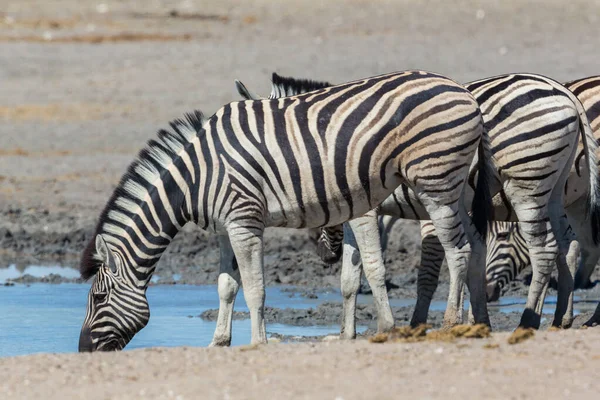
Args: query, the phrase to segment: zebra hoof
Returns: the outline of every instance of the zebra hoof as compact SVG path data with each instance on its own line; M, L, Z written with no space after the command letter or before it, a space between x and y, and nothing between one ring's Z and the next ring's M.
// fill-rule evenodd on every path
M532 328L538 331L541 321L541 315L537 314L533 309L526 308L523 313L518 327L527 329Z
M320 241L317 246L317 253L322 261L328 264L333 264L337 262L341 259L342 255L342 249L341 245L336 251L331 250L327 245Z
M599 325L600 325L600 316L594 315L593 317L586 322L584 323L582 327L595 327Z
M231 342L231 338L219 337L221 338L213 338L212 342L207 346L209 347L229 347Z

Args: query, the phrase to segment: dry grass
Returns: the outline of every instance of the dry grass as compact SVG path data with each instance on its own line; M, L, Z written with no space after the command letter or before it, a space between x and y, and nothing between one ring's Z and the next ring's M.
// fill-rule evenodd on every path
M84 22L80 17L76 17L65 19L56 19L42 18L28 19L14 18L6 15L4 18L0 18L0 28L9 29L23 28L56 30L68 28L72 28Z
M486 338L490 336L490 328L486 325L478 324L476 325L458 325L449 329L432 331L427 331L432 327L429 325L421 325L415 328L407 327L396 328L390 332L377 334L369 338L370 343L399 342L441 341L450 342L458 338Z
M562 329L560 327L554 326L552 326L548 328L548 331L553 332L561 331Z
M29 152L19 147L12 149L0 149L0 156L29 156L30 154Z
M75 43L90 44L113 43L138 42L145 42L150 41L157 42L188 41L192 39L192 34L171 34L122 32L117 34L93 34L62 36L51 36L53 35L39 36L33 35L13 37L14 36L0 36L0 42L19 42L42 43Z
M496 349L500 347L501 346L497 343L488 343L483 346L484 349Z
M25 121L80 121L100 119L109 114L118 112L119 114L130 111L130 107L118 107L94 103L74 103L72 104L28 104L12 106L0 106L0 120Z
M520 343L533 337L535 332L534 329L530 328L517 328L511 335L508 340L509 345Z
M11 149L0 149L0 156L10 156L33 157L54 157L58 156L58 157L71 155L72 153L71 151L65 150L46 151L40 152L31 152L20 147L18 147Z
M93 29L100 27L121 29L125 29L129 26L126 20L118 21L111 18L95 17L77 15L66 18L54 18L50 17L32 18L24 18L7 15L3 15L0 11L0 30L14 31L21 30L33 30L50 31L54 32L62 30L67 31L67 30L80 28Z

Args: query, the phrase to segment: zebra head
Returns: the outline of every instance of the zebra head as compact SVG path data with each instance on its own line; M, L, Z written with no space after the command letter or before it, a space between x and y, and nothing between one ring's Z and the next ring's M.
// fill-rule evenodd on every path
M80 265L80 272L83 279L95 277L89 293L86 317L80 334L79 351L120 350L148 323L150 315L146 295L146 290L159 259L177 233L187 222L201 218L198 209L192 207L192 197L197 197L199 170L194 167L190 157L198 157L194 143L203 132L203 114L197 111L169 123L171 129L160 129L157 138L150 140L130 165L101 214L94 236L84 251Z
M80 335L79 352L94 351L113 351L123 349L132 338L138 332L148 323L150 315L148 303L146 297L146 284L139 286L132 283L125 275L125 258L117 251L113 251L106 242L102 235L97 235L95 241L95 253L94 257L98 263L95 278L88 295L87 312Z

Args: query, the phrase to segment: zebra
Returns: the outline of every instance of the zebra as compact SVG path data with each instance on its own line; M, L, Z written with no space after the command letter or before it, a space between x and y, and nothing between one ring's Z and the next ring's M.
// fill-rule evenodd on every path
M552 245L542 251L547 253L545 261L539 249L535 252L534 274L525 310L519 326L538 328L545 291L554 260L557 259L552 248L561 247L561 253L567 253L566 259L561 256L558 260L559 268L559 295L554 322L554 326L569 327L572 322L572 277L576 264L579 243L571 240L573 236L563 212L557 206L563 204L558 198L563 197L559 190L554 190L554 217L561 216L558 222L538 226L538 232L550 234L553 228L559 235L563 234L562 242L552 244L551 236L546 243ZM565 196L565 204L569 205L572 201L573 194L579 195L586 192L584 184L588 181L588 198L581 198L582 202L588 201L591 206L591 219L586 221L586 229L593 241L597 241L598 218L597 191L598 186L596 154L597 144L591 133L580 103L570 92L566 93L557 84L553 84L555 90L570 98L575 107L575 111L581 115L583 132L581 146L587 147L587 151L581 151L577 159L582 161L582 153L588 165L592 166L586 178L583 173L575 178ZM498 130L498 124L490 126L490 110L498 106L492 102L493 96L485 96L489 91L510 94L514 89L516 82L507 85L513 78L507 76L468 84L467 88L473 91L475 96L480 102L490 137L494 136ZM521 235L527 239L529 249L532 236L537 232L531 222L532 218L518 216L518 211L512 208L514 196L521 196L518 186L510 195L505 190L495 197L496 219L511 219L516 216L521 222ZM417 303L411 322L413 326L426 322L427 314L433 291L421 290L418 295ZM408 190L399 194L398 190L394 193L399 195L393 202L387 200L379 208L394 207L395 201L399 214L413 212L413 205L417 202ZM436 261L435 257L423 258L418 281L419 289L437 283L437 277L427 273L427 264ZM567 160L561 172L555 165L533 166L534 169L547 168L545 174L561 174L560 180L555 183L555 187L564 188L572 160ZM544 155L554 158L561 147L544 151L551 142L538 147L534 154L516 155L527 162ZM492 151L496 158L498 149L503 149L500 135L496 137L496 144L492 138ZM425 247L423 253L430 256L436 253ZM534 194L542 194L551 189L547 187ZM540 261L544 266L541 272L539 266ZM425 244L434 242L431 237ZM531 204L531 209L535 210L536 204ZM576 154L571 151L571 159ZM508 120L517 118L507 116ZM501 167L496 159L499 171ZM546 127L553 126L546 122ZM571 129L566 127L567 133ZM579 207L586 206L580 203ZM545 216L553 219L551 215ZM437 262L441 263L439 256ZM568 270L565 263L569 265ZM499 86L500 90L495 89Z
M495 222L489 230L487 264L487 285L488 301L497 300L504 286L511 281L530 264L529 255L523 236L517 223L503 222ZM575 278L575 288L591 287L590 277L600 257L600 246L594 243L586 213L584 192L577 190L578 182L586 175L587 166L583 151L583 143L580 142L577 156L564 190L573 200L566 207L567 216L581 246L581 257ZM418 304L423 301L427 305L419 310L421 317L413 315L413 324L420 324L426 317L430 300L437 286L439 271L444 258L443 249L435 237L435 233L430 223L424 221L421 226L423 239L427 234L428 240L423 242L422 252L436 255L429 258L427 263L422 260L418 280ZM572 91L582 103L597 143L600 139L600 76L593 76L565 83L565 87ZM589 326L600 323L600 304L593 317L583 324ZM387 221L386 229L390 229L394 221ZM327 240L338 240L332 237Z
M487 151L483 140L483 119L476 99L461 85L440 75L421 71L404 71L372 77L275 100L243 101L226 104L207 120L199 110L171 123L170 129L161 130L131 164L100 215L96 231L81 257L80 272L84 280L96 276L89 291L86 315L80 332L79 351L121 350L150 320L146 291L157 262L178 231L189 221L219 236L222 268L218 283L220 300L231 294L230 306L241 283L251 319L251 343L267 343L264 312L263 230L268 227L310 228L334 226L349 220L363 254L364 267L378 302L378 330L392 329L394 323L385 289L379 291L379 281L384 281L381 255L368 253L377 225L374 209L403 182L412 188L425 205L450 257L449 268L465 270L478 278L485 242L487 186L485 172L478 175L478 189L473 196L473 219L466 213L464 188L475 153ZM470 281L473 296L481 307L475 310L476 321L490 324L485 301L485 281ZM231 313L218 321L212 345L229 345L231 338Z
M467 88L474 91L485 113L497 113L500 108L500 117L489 118L490 138L504 162L496 160L498 170L497 179L507 186L495 198L498 219L514 219L520 212L523 223L529 231L521 235L534 242L537 233L545 234L548 240L544 243L538 239L536 261L541 267L534 268L534 280L520 326L538 328L545 293L554 255L560 252L559 269L562 285L559 291L559 299L554 324L567 328L572 322L572 288L568 281L572 278L579 249L562 209L562 198L568 205L589 186L588 201L591 207L591 225L589 220L585 226L595 243L597 239L598 219L597 191L598 187L596 157L597 144L592 134L581 103L572 93L556 82L543 76L528 74L510 74L467 84ZM408 187L399 189L379 207L379 213L419 219L426 219L426 214L418 210L418 201ZM564 185L575 153L574 136L569 134L572 130L569 122L577 123L582 136L577 162L581 161L584 156L587 163L594 166L588 173L587 185L581 171L565 196L556 188ZM510 148L513 141L536 134L552 139L538 148L538 153L533 155L517 155L522 159L515 161L506 161L513 155L505 148ZM346 283L354 288L341 291L351 293L357 290L360 277L360 259L350 256L357 250L355 246L348 251L342 271L342 287ZM422 256L422 267L420 271L420 287L437 286L437 273L429 276L424 274L428 262L439 263L443 260L443 252L429 251L425 246ZM412 321L413 325L425 322L432 292L428 295L420 295ZM528 181L534 184L520 190L519 185L506 180L506 168L520 168L524 175L513 175L511 179L522 184ZM519 129L529 129L526 123L541 117L551 121L536 124L538 131L524 131ZM557 131L572 139L568 144L557 145L556 138L551 135ZM520 101L519 105L529 106L529 114L519 113L515 104ZM512 137L499 127L503 124L513 124ZM549 158L552 163L544 166L535 165L536 161ZM354 330L349 322L343 322L342 332ZM570 109L572 116L559 119L564 109ZM527 211L532 211L539 218L527 221ZM569 154L569 158L557 162L556 154ZM538 211L547 201L551 202L548 212ZM555 102L560 97L571 104L560 105ZM352 298L344 303L350 309L356 300ZM558 232L559 243L553 243L554 229ZM533 186L540 182L544 189L536 191ZM533 172L545 168L546 173L540 176ZM511 206L516 203L521 209L516 212ZM429 241L436 241L435 235L430 235ZM513 127L526 120L523 127ZM510 97L513 92L519 94L514 99ZM358 265L354 265L348 259L355 260Z

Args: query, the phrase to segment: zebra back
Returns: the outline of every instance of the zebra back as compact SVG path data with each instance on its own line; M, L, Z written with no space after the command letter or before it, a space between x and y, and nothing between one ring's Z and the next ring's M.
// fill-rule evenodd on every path
M317 253L323 262L330 264L338 262L342 255L343 229L341 225L337 225L330 227L310 229L309 234L310 239L314 242L317 247ZM272 88L268 99L275 99L302 94L332 86L329 82L306 79L281 76L274 72L272 73ZM254 94L240 81L236 79L235 84L238 92L245 100L257 100L261 98Z

